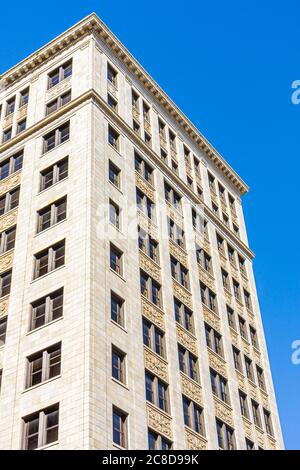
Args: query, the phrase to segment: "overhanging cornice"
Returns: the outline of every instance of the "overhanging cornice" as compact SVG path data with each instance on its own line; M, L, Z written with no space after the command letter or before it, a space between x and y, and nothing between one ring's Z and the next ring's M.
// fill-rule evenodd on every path
M154 97L170 116L174 119L181 130L200 148L231 183L241 195L247 193L249 189L247 185L191 122L137 61L101 20L93 13L53 40L40 49L0 76L0 85L6 87L10 86L14 83L35 70L45 62L55 56L65 48L75 43L83 37L91 33L95 33L113 52L137 78L142 84Z

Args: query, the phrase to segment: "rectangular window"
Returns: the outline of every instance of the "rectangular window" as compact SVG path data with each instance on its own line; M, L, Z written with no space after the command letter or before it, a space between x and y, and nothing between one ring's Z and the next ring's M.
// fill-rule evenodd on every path
M11 282L12 272L11 270L4 273L1 273L0 278L0 297L3 297L9 294L10 292L11 286Z
M168 385L163 382L162 380L146 371L145 376L146 400L149 401L156 406L167 413L169 413Z
M246 321L240 316L238 316L238 320L240 333L242 338L244 338L247 342L248 338L246 325Z
M123 448L127 448L127 414L120 410L114 407L113 408L112 420L113 434L113 442L117 445Z
M235 266L236 265L235 258L235 250L229 245L227 245L228 258L231 264Z
M185 249L185 235L183 229L170 218L168 216L168 230L170 239L179 246L184 249Z
M245 440L246 444L246 450L254 450L255 448L254 443L248 439Z
M229 393L228 388L228 384L227 380L215 371L212 369L210 369L210 376L212 391L212 393L225 403L230 404Z
M174 299L174 304L175 320L182 326L187 330L192 333L194 333L193 320L193 312L181 302L175 298Z
M239 283L234 279L232 279L233 289L234 295L236 300L241 302L241 298L240 287Z
M113 146L118 152L119 150L120 138L120 134L112 127L109 124L108 129L108 140L109 144Z
M143 193L140 189L136 188L136 203L139 210L146 215L149 219L154 220L155 214L155 206L154 202Z
M31 304L31 319L30 330L33 330L51 322L57 319L62 317L63 313L63 288L61 288L44 297L41 298Z
M6 178L16 172L22 168L23 160L23 151L22 151L18 153L5 160L0 163L0 180L2 180Z
M241 391L239 389L239 396L241 411L242 416L248 419L250 418L249 411L247 395Z
M255 382L253 370L253 365L252 360L246 356L244 357L245 361L245 365L246 373L247 378L253 382Z
M250 329L250 334L251 342L253 346L254 347L258 350L259 350L259 346L257 332L250 324L249 331Z
M228 323L230 327L236 330L236 320L234 311L228 306L226 306L227 310Z
M109 217L110 223L116 227L119 231L121 229L120 218L120 209L118 205L111 200L109 200Z
M159 434L153 431L148 429L148 449L151 450L171 450L172 448L172 443Z
M165 182L165 199L168 203L181 212L181 196L170 186Z
M67 122L56 129L50 132L43 137L43 153L45 153L53 149L59 145L69 140L70 136L70 122Z
M61 372L61 342L50 347L45 350L39 352L32 355L27 358L27 384L26 388L29 388L52 378L59 376Z
M183 408L184 424L192 429L197 433L203 436L205 436L204 424L203 411L198 405L191 400L183 396L182 399L183 404Z
M196 247L196 251L197 261L204 270L211 274L212 274L212 267L211 256L206 253L206 251L201 248L197 245Z
M246 308L251 311L252 311L251 297L249 293L250 292L247 292L244 288L244 297Z
M223 422L217 419L216 422L218 441L219 447L224 450L235 450L236 448L235 438L234 434L234 430L227 425Z
M238 256L239 266L240 271L242 275L245 275L243 276L247 277L246 270L246 263L245 259L240 256Z
M0 199L0 215L2 215L13 209L17 207L19 203L19 199L20 189L19 187L17 188L12 190L3 195Z
M65 240L64 240L38 253L34 257L34 280L64 265L65 261Z
M62 81L68 77L72 75L72 60L69 60L69 61L63 64L59 67L52 71L52 72L48 74L48 89L49 89L55 86Z
M259 404L253 400L251 400L252 411L254 424L259 427L262 428L261 416L260 413Z
M126 383L125 358L126 354L122 352L118 349L116 347L112 346L112 377L119 381L119 382Z
M241 357L241 353L240 352L237 348L233 347L233 355L234 363L236 370L237 370L242 373L243 373L243 369Z
M258 382L259 387L263 390L266 391L266 387L265 382L264 373L263 369L256 365L257 376Z
M14 248L15 244L16 230L16 226L5 231L0 234L0 254L2 254Z
M26 129L26 123L27 123L26 119L25 119L21 120L21 121L17 123L17 131L16 133L18 134L22 132Z
M12 127L10 127L10 128L4 131L3 134L3 143L7 142L8 141L12 138Z
M116 186L116 187L120 189L120 179L121 171L115 164L110 161L109 162L109 181Z
M124 326L124 300L119 297L115 293L111 292L111 319L115 322L122 326Z
M37 233L39 233L66 219L67 213L67 197L65 196L54 203L38 211L38 216Z
M184 287L189 290L189 272L177 259L172 256L170 256L171 269L172 277L179 283Z
M202 303L208 307L208 308L216 313L217 313L217 306L216 295L206 286L202 283L200 283L200 290Z
M161 291L161 287L152 277L145 273L146 272L141 271L140 274L140 284L141 294L157 306L162 307Z
M223 354L222 336L214 329L209 325L205 322L205 330L207 346L216 353L222 357L223 357L224 353Z
M178 344L179 369L182 372L189 376L189 377L197 382L199 382L198 361L198 359L184 347Z
M117 87L117 72L108 62L107 67L107 79L116 89Z
M59 405L57 404L23 418L24 429L23 450L34 450L57 441L58 440L59 424Z
M6 116L10 116L9 115L14 113L15 109L15 104L16 98L15 96L8 100L7 99L6 108Z
M225 289L230 292L231 292L229 276L227 272L225 270L221 269L222 281L224 289Z
M111 244L110 245L110 265L111 269L121 276L123 276L123 253L118 248Z
M138 228L138 241L139 249L142 251L154 261L159 264L159 256L158 243L146 232L139 227Z
M26 105L28 104L29 98L29 88L27 88L20 93L20 98L19 107L21 108Z
M270 412L265 409L263 409L263 411L265 426L266 432L273 437L274 437L274 433L273 426L271 418L271 416Z
M108 104L113 110L117 112L118 110L118 102L109 92L107 95L107 102Z
M143 340L144 344L157 354L161 356L161 357L165 357L165 342L164 333L159 329L152 323L144 318L143 319Z
M61 160L52 166L47 168L40 173L41 176L40 181L40 192L50 187L68 177L68 157Z
M153 170L151 166L136 152L135 153L135 168L136 172L140 174L143 178L151 184L153 184Z
M7 323L7 317L5 317L0 319L0 347L4 346L5 344L6 337Z
M56 98L50 102L46 104L46 116L50 115L51 114L63 106L71 101L71 90L69 90L69 91Z

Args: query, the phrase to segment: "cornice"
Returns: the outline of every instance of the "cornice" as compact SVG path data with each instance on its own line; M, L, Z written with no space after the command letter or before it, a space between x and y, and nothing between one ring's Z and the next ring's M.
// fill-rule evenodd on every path
M197 194L193 192L189 186L181 179L172 170L142 139L127 123L121 116L116 113L94 89L90 89L50 115L44 118L34 125L4 144L0 145L0 158L2 153L8 150L45 127L53 123L63 115L68 119L67 114L83 103L90 101L94 102L98 106L108 119L109 119L125 134L130 137L136 146L153 161L156 165L170 180L174 182L181 191L185 195L196 205L204 207L204 213L210 221L220 228L225 235L251 260L255 256L251 249L246 245L219 219L203 201L198 198Z
M0 87L7 87L35 70L45 62L55 56L65 48L70 46L89 33L95 33L127 67L173 119L186 135L200 148L231 183L241 195L247 193L249 189L247 185L208 141L152 78L108 28L98 17L93 13L81 21L9 70L0 76Z

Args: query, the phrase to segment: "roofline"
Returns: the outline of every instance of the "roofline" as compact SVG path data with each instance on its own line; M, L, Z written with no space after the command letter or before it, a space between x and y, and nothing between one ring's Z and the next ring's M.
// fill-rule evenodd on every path
M36 69L44 62L58 54L63 48L71 45L89 33L95 33L110 47L115 54L140 81L144 87L148 90L177 123L184 133L198 145L202 151L204 151L217 168L219 168L225 176L238 191L242 195L248 192L249 187L193 124L132 55L95 13L92 13L61 34L41 48L5 72L0 77L0 84L5 87L10 85L17 81Z

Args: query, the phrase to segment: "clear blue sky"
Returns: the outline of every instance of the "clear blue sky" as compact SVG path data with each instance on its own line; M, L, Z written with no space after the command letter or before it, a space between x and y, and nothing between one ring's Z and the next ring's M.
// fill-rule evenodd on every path
M75 2L54 0L50 3L34 2L4 2L1 6L0 53L0 70L3 72L91 12L95 11L250 186L250 192L243 200L251 248L256 252L255 271L274 380L285 439L287 448L300 449L300 396L299 391L300 367L291 364L291 342L300 337L299 267L300 263L299 236L299 203L300 141L299 136L300 106L291 105L291 83L300 78L299 35L300 2L295 0L276 2L269 0L236 1L172 0L113 0Z

